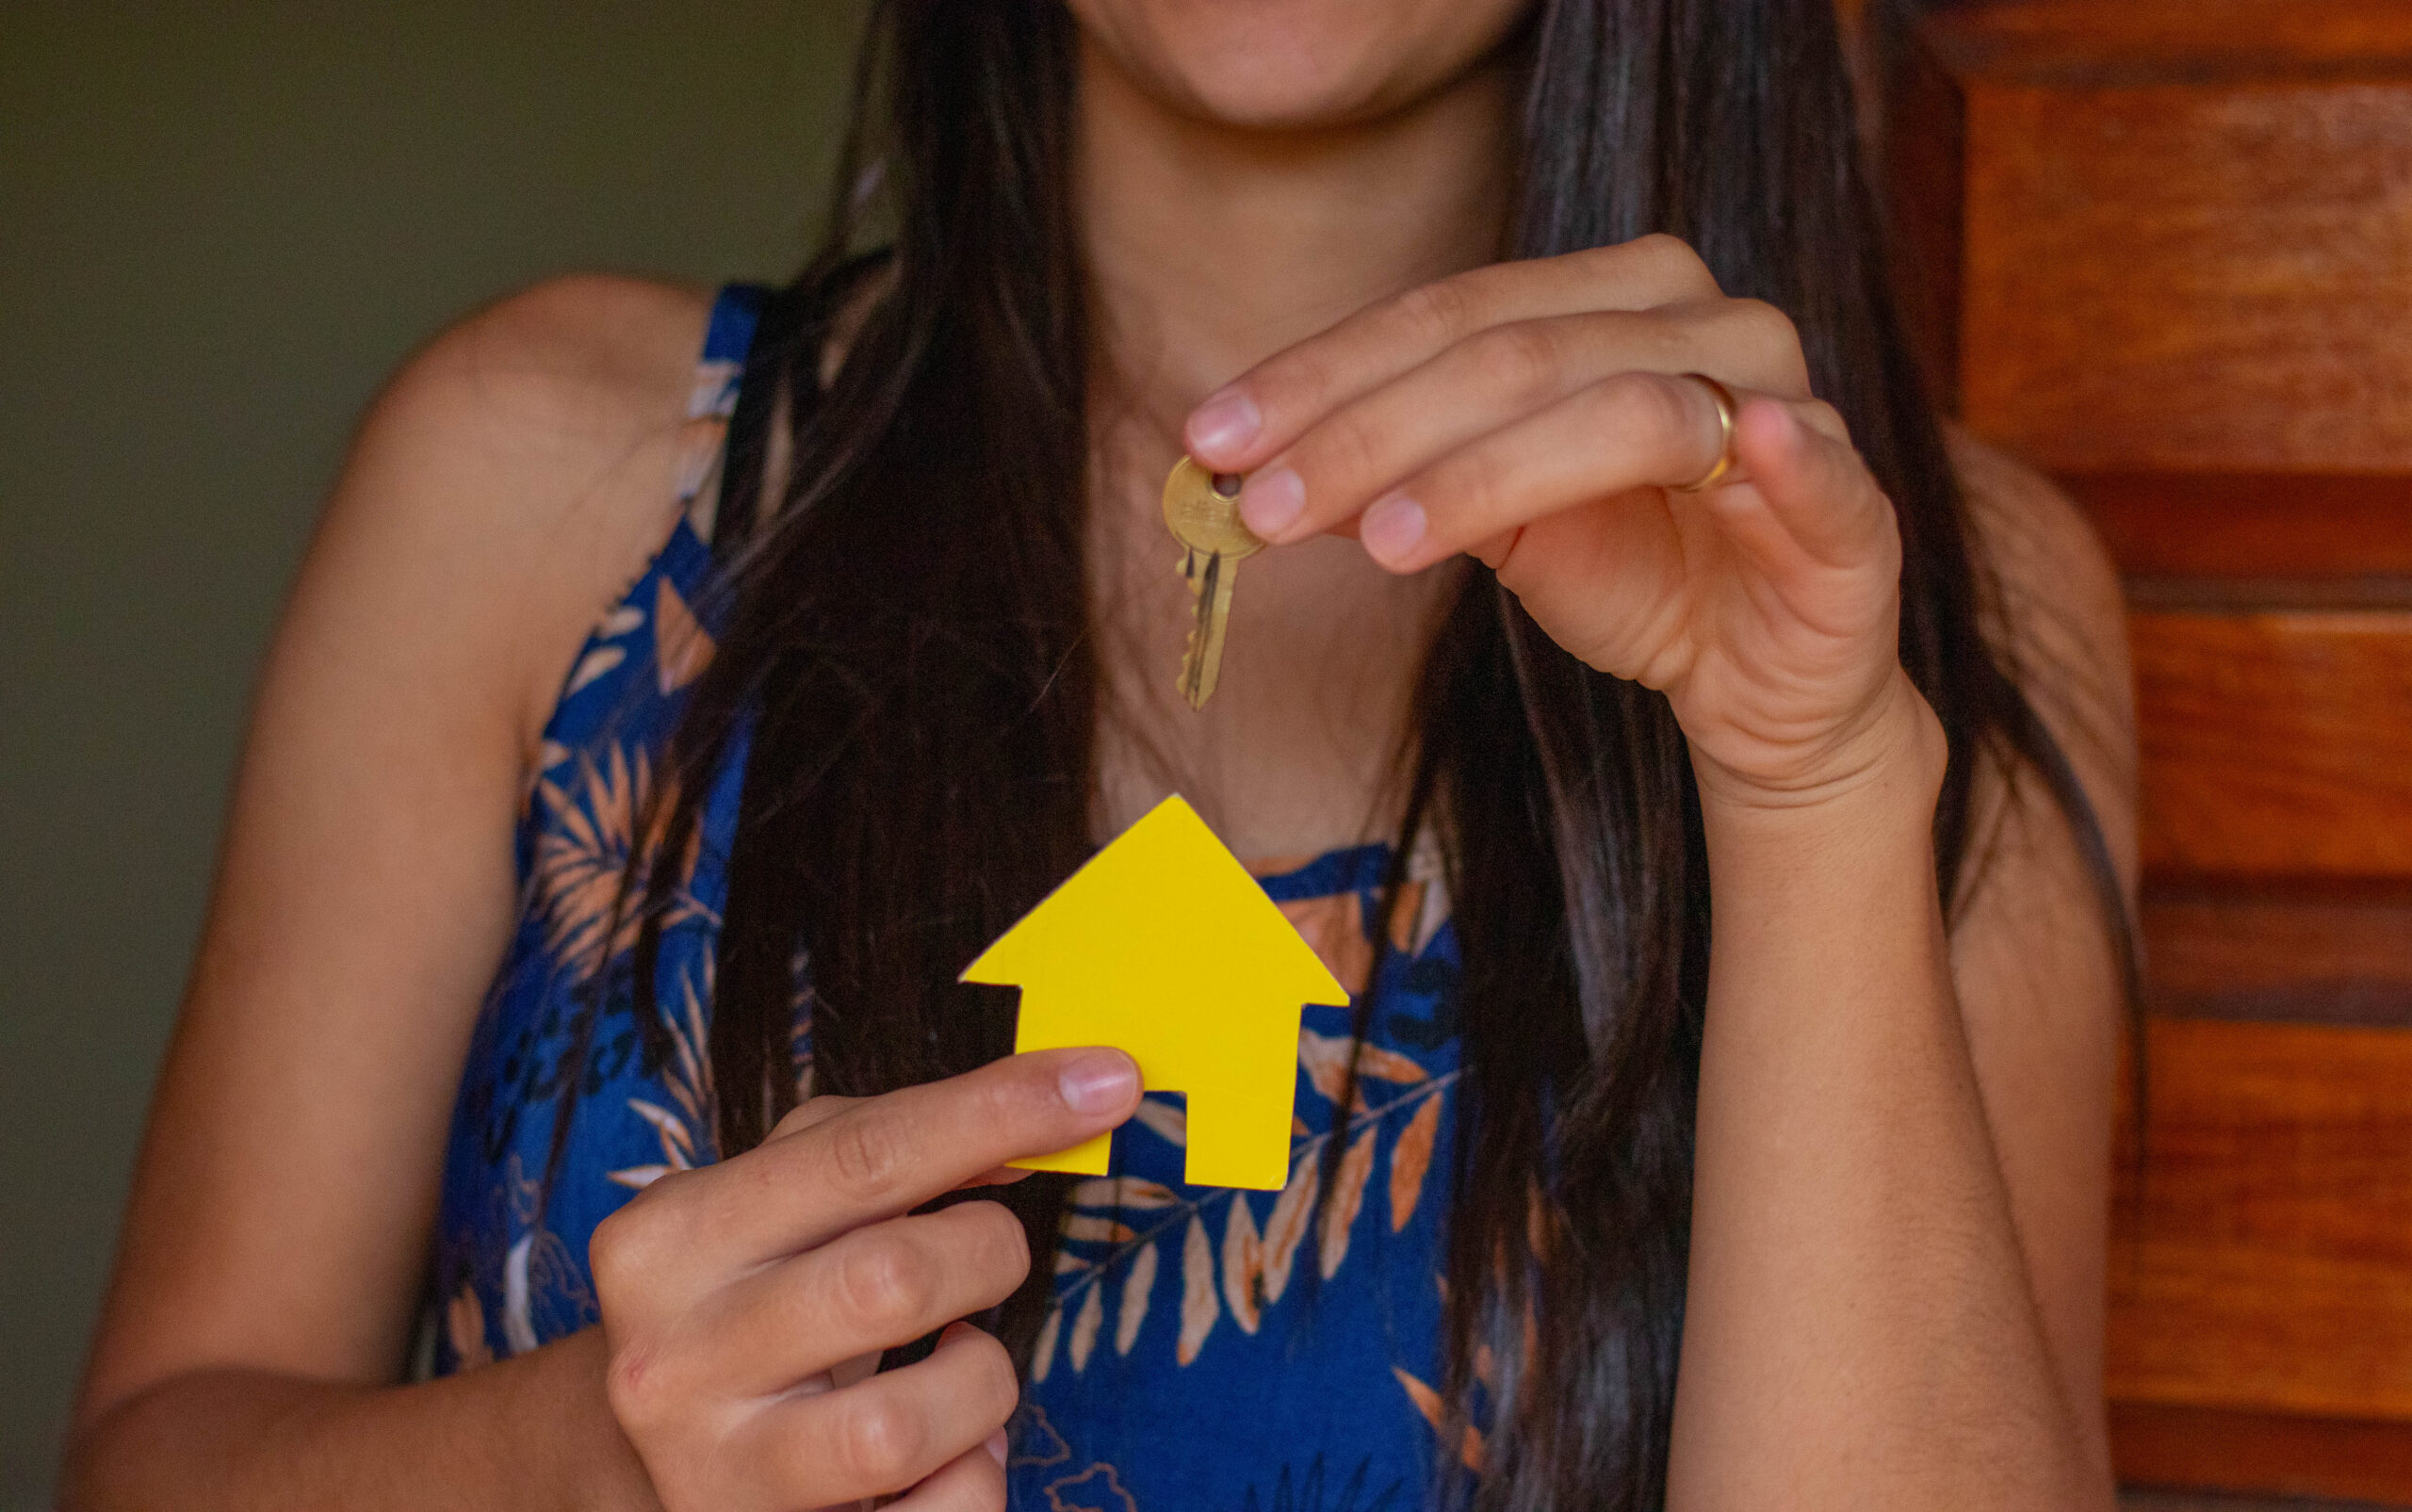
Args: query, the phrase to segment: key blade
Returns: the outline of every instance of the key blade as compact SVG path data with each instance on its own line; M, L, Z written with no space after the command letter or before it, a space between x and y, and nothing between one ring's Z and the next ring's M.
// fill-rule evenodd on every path
M1207 553L1200 567L1199 553L1192 551L1184 565L1184 576L1196 601L1192 626L1184 649L1180 684L1182 694L1193 710L1200 709L1214 689L1220 655L1220 636L1215 633L1215 607L1218 596L1226 596L1224 563L1219 553Z
M1184 658L1184 694L1194 711L1201 708L1216 689L1236 577L1236 563L1212 554L1197 584L1198 591L1198 613L1193 628L1188 655Z

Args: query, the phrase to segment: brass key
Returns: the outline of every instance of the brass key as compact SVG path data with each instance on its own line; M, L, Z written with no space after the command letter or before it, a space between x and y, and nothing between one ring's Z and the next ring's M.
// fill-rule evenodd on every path
M1196 601L1195 621L1183 656L1179 687L1192 709L1201 708L1215 689L1239 561L1262 549L1264 544L1245 528L1236 506L1241 479L1233 475L1212 475L1185 456L1173 468L1163 493L1163 512L1169 529L1185 549L1178 566Z

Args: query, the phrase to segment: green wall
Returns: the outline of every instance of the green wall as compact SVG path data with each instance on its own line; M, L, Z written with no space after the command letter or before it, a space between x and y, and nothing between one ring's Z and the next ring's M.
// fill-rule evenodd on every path
M594 267L692 279L782 275L797 262L819 206L858 0L705 0L701 3L82 4L0 0L0 1509L45 1502L58 1427L104 1274L142 1109L193 943L250 682L274 611L352 422L386 371L459 311L551 271Z

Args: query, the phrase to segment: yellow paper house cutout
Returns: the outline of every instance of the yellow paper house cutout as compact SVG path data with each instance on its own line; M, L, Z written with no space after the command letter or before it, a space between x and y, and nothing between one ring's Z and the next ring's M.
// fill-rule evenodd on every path
M962 981L1021 987L1016 1051L1103 1044L1123 1049L1137 1060L1146 1088L1187 1095L1186 1181L1195 1184L1277 1190L1286 1184L1302 1009L1309 1002L1345 1007L1349 996L1255 880L1182 799L1169 797L1101 851L965 969ZM1068 1150L1013 1163L1030 1169L1102 1176L1108 1169L1110 1135L1103 1133Z

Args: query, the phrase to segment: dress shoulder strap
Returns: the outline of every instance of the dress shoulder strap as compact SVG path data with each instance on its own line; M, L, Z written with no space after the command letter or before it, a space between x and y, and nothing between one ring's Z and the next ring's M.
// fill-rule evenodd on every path
M713 534L714 501L710 496L725 455L729 423L737 408L746 365L771 291L758 285L731 284L719 290L709 317L704 345L690 398L677 481L678 497L697 536L708 543Z

